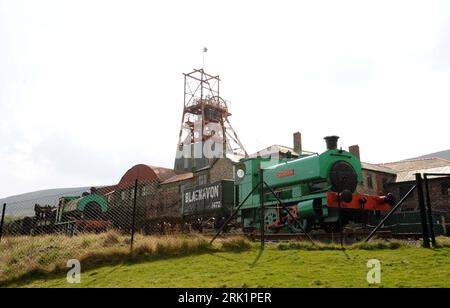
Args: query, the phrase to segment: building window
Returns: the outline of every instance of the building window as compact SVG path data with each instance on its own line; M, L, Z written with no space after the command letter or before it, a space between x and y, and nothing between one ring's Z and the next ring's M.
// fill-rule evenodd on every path
M121 199L122 201L126 200L127 196L127 192L126 191L122 191L121 194Z
M135 188L131 189L130 196L130 198L134 198L135 189L133 189Z
M367 177L367 184L368 188L373 189L373 182L372 175L369 174Z
M203 185L207 184L208 180L208 174L206 173L202 174L199 174L198 176L198 180L197 178L198 185Z

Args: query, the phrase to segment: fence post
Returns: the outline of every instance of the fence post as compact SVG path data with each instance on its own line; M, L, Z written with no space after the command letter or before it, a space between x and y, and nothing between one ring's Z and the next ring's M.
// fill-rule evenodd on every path
M429 228L431 240L433 247L436 247L436 242L435 238L434 225L432 213L432 208L430 194L429 187L429 183L428 179L427 174L424 174L425 190L426 199L427 211L428 221L430 225L430 230Z
M130 249L131 253L133 252L134 238L135 233L136 215L137 194L138 186L138 179L135 180L134 191L133 206L132 221L131 238Z
M3 204L1 219L0 224L0 243L2 238L3 232L4 221L6 208L6 203Z
M418 193L418 200L420 212L422 228L424 244L425 249L426 248L430 248L430 240L429 236L427 220L425 204L424 198L423 187L423 182L422 177L420 173L416 173L416 178Z
M342 211L341 196L342 192L340 180L340 176L339 171L336 171L336 179L337 185L338 205L338 220L339 218L338 225L339 223L340 240L341 248L344 246L343 233Z
M263 177L264 175L262 167L260 170L260 212L261 210L260 217L261 221L260 222L261 224L260 229L261 243L261 247L263 250L265 243L265 216L264 197L264 179Z
M339 192L337 193L338 197L338 215L339 223L340 241L341 248L344 247L343 230L342 214L341 197L341 192ZM337 189L340 190L340 189L341 188Z

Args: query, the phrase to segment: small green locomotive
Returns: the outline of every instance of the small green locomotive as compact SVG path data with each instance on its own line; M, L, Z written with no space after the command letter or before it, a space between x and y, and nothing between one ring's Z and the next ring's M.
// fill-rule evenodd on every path
M327 149L324 153L303 155L295 159L280 159L272 157L259 157L243 160L236 167L236 183L237 204L242 204L238 217L246 233L261 228L261 204L263 204L265 229L272 232L298 232L302 230L323 229L327 232L336 232L350 222L366 222L370 213L388 212L395 201L391 195L383 196L375 196L358 194L356 190L362 179L361 161L351 153L337 148L337 135L324 138L327 142Z

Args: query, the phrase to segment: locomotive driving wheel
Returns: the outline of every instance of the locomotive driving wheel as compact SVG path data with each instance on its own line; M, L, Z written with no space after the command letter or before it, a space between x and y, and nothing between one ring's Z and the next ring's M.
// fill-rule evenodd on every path
M279 223L279 216L277 212L277 209L267 209L265 210L264 221L265 227L272 232L275 233L279 232L280 228Z

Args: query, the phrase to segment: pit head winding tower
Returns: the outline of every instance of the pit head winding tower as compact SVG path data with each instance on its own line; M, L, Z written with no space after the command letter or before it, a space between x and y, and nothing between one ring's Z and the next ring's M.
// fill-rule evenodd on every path
M225 158L230 156L247 157L247 153L236 133L232 127L228 118L231 116L228 108L228 104L220 95L220 80L219 76L214 76L207 73L202 69L197 69L189 73L184 75L184 103L182 121L180 130L174 169L182 171L191 171L200 169L209 166L216 158Z

